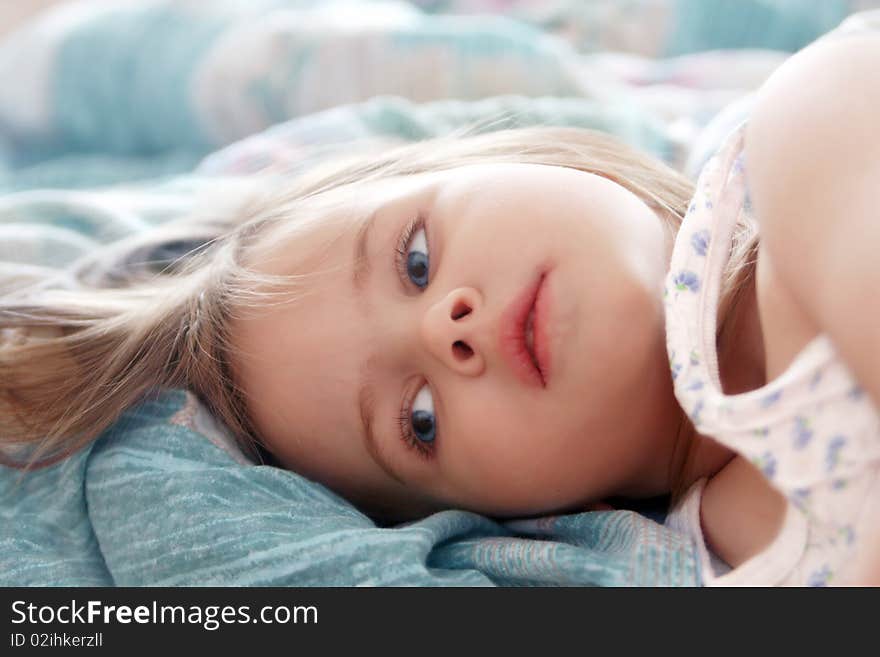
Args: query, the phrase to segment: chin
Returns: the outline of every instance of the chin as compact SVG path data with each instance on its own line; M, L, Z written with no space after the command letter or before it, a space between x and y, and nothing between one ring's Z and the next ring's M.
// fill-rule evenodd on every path
M481 506L470 510L492 517L501 519L528 518L586 510L589 503L582 498L563 500L531 500L517 504L513 504L508 501L492 505Z
M380 526L392 526L402 523L420 520L442 510L453 508L445 505L422 501L394 499L390 500L375 497L369 498L348 499L363 513Z

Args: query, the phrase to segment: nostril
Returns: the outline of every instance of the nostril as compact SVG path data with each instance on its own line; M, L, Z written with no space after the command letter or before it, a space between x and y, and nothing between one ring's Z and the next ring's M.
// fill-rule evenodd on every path
M461 341L456 341L453 345L453 351L456 356L461 359L467 359L473 354L473 350L465 343Z
M457 320L464 316L468 315L472 311L465 303L458 302L454 307L452 313L452 319Z

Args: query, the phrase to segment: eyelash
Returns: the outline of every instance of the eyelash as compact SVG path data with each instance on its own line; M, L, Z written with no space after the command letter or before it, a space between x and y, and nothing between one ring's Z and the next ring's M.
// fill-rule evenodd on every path
M421 289L411 283L408 278L407 269L408 249L413 238L418 230L423 229L427 230L427 224L424 216L420 213L408 224L399 237L396 248L395 265L399 277L405 284L415 287L421 291Z
M434 445L437 439L428 444L418 439L414 434L411 423L412 404L416 396L412 394L411 398L405 400L396 418L401 439L407 447L420 457L426 460L433 458L435 451ZM400 235L396 249L395 263L398 274L401 280L407 283L408 279L407 270L408 249L414 236L418 230L423 229L427 230L425 217L420 213L407 225ZM421 289L409 282L408 285Z
M400 431L400 436L406 447L414 451L420 457L426 460L433 458L435 453L434 444L436 440L428 444L418 439L413 432L411 422L411 408L412 400L406 400L401 408L400 413L396 418Z

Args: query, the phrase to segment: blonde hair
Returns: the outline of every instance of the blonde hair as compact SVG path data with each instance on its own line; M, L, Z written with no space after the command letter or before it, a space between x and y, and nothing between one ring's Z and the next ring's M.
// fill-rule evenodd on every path
M228 427L249 456L260 459L260 439L249 416L246 393L237 386L231 366L230 322L243 310L295 298L308 290L308 275L262 276L248 266L260 245L296 237L326 223L327 207L365 184L394 177L414 175L480 163L523 163L567 167L603 176L628 189L656 210L673 236L677 231L694 191L692 182L663 163L601 133L577 128L532 127L471 135L458 134L331 162L288 183L273 182L274 190L259 188L226 214L187 218L115 244L72 268L74 284L62 288L38 277L25 286L0 279L0 327L7 339L0 342L0 437L4 464L27 468L49 465L79 450L97 437L126 410L157 388L186 388L193 392ZM722 289L718 331L752 273L757 238L751 221L742 217ZM676 482L682 477L692 448L685 446L675 459ZM154 260L158 249L173 250L186 251L185 257Z

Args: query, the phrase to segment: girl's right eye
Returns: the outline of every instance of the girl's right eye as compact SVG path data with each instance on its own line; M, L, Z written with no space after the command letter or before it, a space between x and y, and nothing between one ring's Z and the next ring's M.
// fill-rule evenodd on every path
M407 446L415 450L421 457L428 458L433 456L437 434L437 423L434 411L433 400L429 387L426 383L420 389L409 408L404 408L398 418L398 422L400 427L401 437Z
M429 258L425 224L423 216L417 216L402 233L398 244L396 262L398 271L402 281L407 279L423 290L429 284Z

